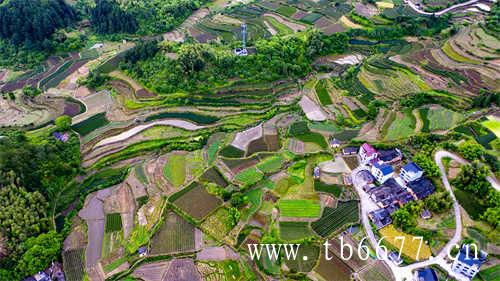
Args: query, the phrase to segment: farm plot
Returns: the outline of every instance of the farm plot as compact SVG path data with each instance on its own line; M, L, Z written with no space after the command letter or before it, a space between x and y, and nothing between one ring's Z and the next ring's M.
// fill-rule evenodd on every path
M85 249L78 249L74 250L64 251L62 255L64 267L64 272L66 276L66 280L71 281L81 281L84 279L85 269L84 261Z
M350 223L354 223L359 221L359 210L358 201L349 201L345 202L339 202L336 209L326 207L323 212L323 214L319 220L311 224L313 230L321 236L326 237L328 236L345 225Z
M438 106L434 106L430 108L427 113L427 116L423 116L421 117L427 119L429 123L429 127L428 127L430 131L441 130L447 130L454 127L464 119L463 115L454 111ZM424 128L425 126L425 121L424 122Z
M182 252L195 251L195 227L178 215L173 212L169 212L166 216L165 220L159 229L157 233L155 233L151 240L151 255L164 255Z
M293 33L292 29L291 29L287 26L286 25L279 22L276 18L267 16L268 17L264 17L266 22L271 25L274 30L280 35L287 35Z
M102 257L107 257L116 250L119 249L123 241L122 223L121 214L119 213L106 214L105 225L105 231L103 239L102 252Z
M257 168L264 173L273 173L279 171L283 165L284 164L285 160L282 155L277 155L265 159L258 164L257 163Z
M193 122L197 124L205 125L209 125L214 123L220 120L220 118L215 116L206 115L200 114L193 112L162 112L146 117L145 122L148 122L160 119L181 119Z
M186 178L186 155L184 154L175 153L175 154L170 155L165 166L164 165L163 172L165 177L175 188L179 188L184 182Z
M247 147L248 147L249 143L260 138L262 138L263 134L263 129L262 125L258 125L258 126L251 128L241 132L238 132L235 137L231 144L231 145L240 150L245 151L246 151Z
M212 214L202 223L201 227L203 230L219 240L224 240L229 232L231 231L237 222L233 222L233 218L230 214L229 209L222 207Z
M225 187L228 186L228 183L219 170L215 167L211 167L211 168L205 171L205 172L200 178L201 181L205 181L214 183L221 187Z
M291 29L294 33L297 32L305 30L306 28L304 25L289 21L280 16L276 14L269 13L265 13L264 16L273 18L279 23L285 26L289 29Z
M389 100L399 100L401 96L408 94L431 90L420 77L406 69L396 68L392 68L381 61L375 60L364 64L359 73L358 78L362 85L372 92Z
M286 17L290 17L298 10L294 7L285 5L280 5L276 10L276 12L280 14L285 16Z
M322 192L331 194L338 198L340 195L344 187L336 184L327 184L319 180L315 180L314 185L314 190L317 192Z
M297 256L296 260L290 259L284 259L287 266L292 272L310 272L315 266L319 257L320 251L320 247L316 245L310 244L304 244L300 246Z
M336 254L330 251L329 256L332 257L332 260L326 260L325 258L326 254L324 253L324 249L322 249L319 259L319 263L317 267L316 267L314 271L321 276L324 280L346 281L350 281L353 270L346 265L340 258L338 258Z
M220 199L208 193L204 187L198 183L194 182L187 187L180 191L172 195L169 199L170 201L195 219L200 220L215 209L222 204ZM203 204L193 204L193 202L203 202Z
M327 144L324 137L321 134L317 133L311 132L308 126L307 122L303 121L299 122L297 122L292 124L290 127L289 132L290 136L291 136L303 142L307 142L314 143L320 146L321 148L326 149L328 145Z
M308 222L280 222L279 226L280 230L280 238L286 241L294 241L304 239L310 237L315 236L315 234L311 229Z
M248 197L249 203L249 207L244 209L242 213L241 217L243 221L247 221L258 209L261 205L262 201L262 197L263 193L262 188L258 188L250 191L244 194Z
M388 281L395 280L393 279L391 271L384 262L380 260L376 262L369 265L359 272L359 276L362 281L370 281L374 280L383 281Z
M416 120L414 115L410 112L406 112L402 113L398 112L397 117L391 124L388 128L387 134L385 135L387 140L394 140L399 139L406 138L414 134L415 132Z
M109 124L109 122L106 118L106 113L103 112L90 117L87 119L79 123L72 125L72 129L76 132L82 136L84 136L99 128Z
M312 121L322 121L326 120L327 117L325 113L318 104L317 104L308 97L305 94L300 101L299 104L308 119Z
M258 170L254 167L251 167L237 174L233 179L247 186L250 186L256 183L262 179L263 178L263 174Z
M316 85L315 89L319 100L322 105L325 106L333 104L331 97L327 89L327 80L320 80Z
M228 145L221 150L219 154L224 157L229 158L239 158L244 156L245 155L245 151L239 149L231 145Z
M430 247L423 241L419 252L420 240L418 239L414 239L414 236L399 231L391 224L379 230L380 234L383 236L384 240L390 244L398 249L400 249L402 243L402 239L396 239L396 237L406 237L403 245L402 254L409 257L414 260L419 261L428 259L432 255Z
M285 217L289 218L293 217L304 218L318 218L321 213L321 207L318 201L316 200L292 199L283 199L279 201L278 207L280 211L281 217Z
M497 137L498 138L500 138L500 122L498 118L494 116L490 115L491 116L487 116L487 118L488 120L482 122L481 124L485 127L487 128L494 133Z

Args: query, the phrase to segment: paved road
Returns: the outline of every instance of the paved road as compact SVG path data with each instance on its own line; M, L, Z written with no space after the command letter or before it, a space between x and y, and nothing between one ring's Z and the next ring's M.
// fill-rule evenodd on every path
M368 215L372 210L378 209L378 207L371 199L366 192L362 188L367 184L359 174L362 170L368 170L369 167L361 166L352 171L353 184L359 195L361 202L361 219L371 245L381 257L383 261L387 263L394 275L396 280L412 280L412 272L416 269L425 267L436 264L446 270L450 276L460 281L470 281L466 278L457 274L451 270L451 263L445 260L452 247L461 241L462 227L462 223L460 211L460 207L455 197L446 175L446 171L442 161L445 157L451 158L462 164L467 164L468 162L460 157L447 151L436 151L434 159L440 170L441 174L441 179L447 191L449 191L453 201L453 205L456 229L453 237L443 248L438 255L425 261L414 263L404 267L400 267L391 262L383 252L377 245L377 241L371 227ZM490 176L488 179L498 191L498 184L495 178Z
M431 15L440 16L454 9L466 6L480 2L480 0L472 0L462 3L451 6L440 11L434 13L430 12L426 12L417 8L417 6L410 0L408 0L407 3L413 10L420 14L427 15Z

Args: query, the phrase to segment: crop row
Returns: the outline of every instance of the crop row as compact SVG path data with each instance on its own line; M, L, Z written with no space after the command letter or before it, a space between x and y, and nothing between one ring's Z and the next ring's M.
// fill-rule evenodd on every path
M312 227L315 232L324 237L326 237L344 225L348 223L356 223L359 219L359 207L357 201L350 201L346 202L340 202L336 209L326 207L321 218L317 221L312 223Z

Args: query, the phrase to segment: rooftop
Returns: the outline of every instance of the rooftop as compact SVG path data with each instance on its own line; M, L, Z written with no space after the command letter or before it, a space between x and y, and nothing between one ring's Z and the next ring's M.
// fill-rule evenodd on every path
M376 225L377 229L378 229L382 228L391 223L392 223L392 220L389 213L386 209L382 208L377 210L376 210L369 213L369 215L373 223Z
M392 149L386 150L379 150L378 152L378 158L384 162L394 162L399 160L402 158L402 154L400 150L396 148Z
M423 177L419 179L412 182L408 183L408 186L416 196L419 200L424 198L428 196L434 192L435 191L435 187L432 183L428 178Z
M418 165L413 162L410 162L408 163L401 168L405 170L405 171L410 172L416 173L424 171L418 166Z
M357 147L346 147L342 149L343 153L346 154L353 154L357 153L357 152L359 148Z
M470 245L466 244L465 244L461 247L460 252L458 257L458 261L462 263L466 264L470 267L474 266L475 265L478 269L486 260L486 254L483 252L479 250L478 249L476 254L475 249L470 247ZM476 260L476 255L477 253L477 258Z
M417 281L438 281L438 278L436 273L433 269L429 268L425 268L417 270Z
M394 172L394 170L392 166L387 164L382 164L376 163L375 162L374 167L378 169L382 172L383 175L388 175Z
M366 152L366 154L369 156L375 153L377 153L377 150L370 145L371 144L365 143L360 147Z

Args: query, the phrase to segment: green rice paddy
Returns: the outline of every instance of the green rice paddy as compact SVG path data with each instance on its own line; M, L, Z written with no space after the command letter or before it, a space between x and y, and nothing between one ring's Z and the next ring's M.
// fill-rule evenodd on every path
M180 187L184 182L186 178L186 156L181 154L172 154L168 159L168 161L164 167L163 172L166 179L176 188Z
M294 217L311 218L315 218L320 217L321 207L318 201L314 200L292 199L284 199L279 201L279 207L282 217Z

